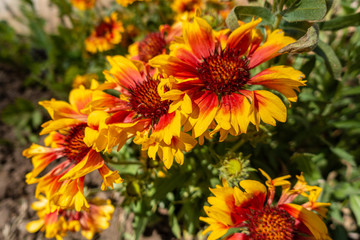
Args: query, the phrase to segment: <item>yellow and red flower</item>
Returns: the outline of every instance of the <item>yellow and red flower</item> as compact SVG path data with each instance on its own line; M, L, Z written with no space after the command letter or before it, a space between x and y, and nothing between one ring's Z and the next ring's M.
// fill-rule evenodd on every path
M302 175L298 177L298 182L292 189L290 188L289 175L273 179L270 178L264 171L260 170L267 179L266 184L267 188L260 182L252 180L244 180L239 182L240 187L230 187L225 180L221 186L217 185L215 189L210 189L215 196L207 198L211 206L203 206L208 217L201 217L199 218L210 225L204 230L203 234L211 232L208 238L210 240L218 239L226 234L229 229L234 228L238 228L239 232L233 234L226 239L235 240L248 240L252 239L273 240L289 240L310 239L325 240L330 239L327 228L322 219L326 213L326 208L331 204L316 202L319 195L315 197L308 197L321 192L321 188L314 186L308 186ZM300 205L291 202L299 195L308 198L308 202ZM278 202L274 204L275 187L282 186L282 193ZM317 206L321 206L320 212ZM320 215L316 214L317 211Z
M71 4L75 7L80 10L85 10L92 9L94 7L96 0L71 0Z
M129 46L129 58L135 60L139 60L147 63L149 60L158 55L167 53L167 49L171 41L182 34L182 22L177 22L171 26L167 25L162 25L159 32L154 32L147 34L143 40L134 43Z
M26 180L28 184L38 183L35 195L44 194L49 201L60 208L73 208L78 211L89 207L84 195L84 181L85 175L97 169L103 179L102 190L105 190L108 186L112 188L114 183L120 183L122 180L117 171L113 172L106 165L100 153L94 150L90 144L87 145L96 134L102 118L105 118L104 113L99 111L87 112L86 106L92 101L106 94L101 91L97 91L81 87L71 91L69 97L69 103L55 100L40 102L48 111L52 119L42 125L44 127L40 134L45 134L50 133L45 140L45 147L34 143L27 149L22 152L24 156L32 159L34 169L26 175ZM48 165L58 159L64 160L46 174L38 178L37 177Z
M122 32L124 32L123 24L117 20L117 13L113 12L110 17L105 17L102 21L92 32L90 36L85 40L85 44L86 50L92 53L101 52L109 50L115 47L116 44L120 43L122 36Z
M72 88L80 88L78 87L82 86L87 89L90 89L91 87L92 80L97 80L98 78L99 77L95 74L86 74L82 75L77 75L74 79L73 81Z
M33 233L40 231L45 232L45 238L55 238L59 240L66 236L68 232L75 232L80 231L83 236L88 239L92 239L94 234L103 231L109 227L109 221L111 220L114 208L110 201L96 198L89 201L89 209L86 211L78 211L71 209L61 210L63 209L57 210L55 206L50 206L47 198L42 195L39 196L39 201L33 203L31 207L36 211L39 218L38 220L32 221L26 225L27 231Z
M121 93L119 99L113 99L116 97L105 97L92 103L93 108L100 109L102 106L110 115L99 129L99 139L94 140L94 145L99 150L104 150L110 152L115 145L120 149L129 138L135 137L134 142L142 145L142 150L148 150L148 155L154 159L157 152L167 168L171 167L174 158L180 165L183 161L183 155L182 151L189 151L192 147L196 145L196 141L186 133L181 132L181 127L184 121L181 112L176 110L169 112L170 100L161 100L162 90L167 89L159 87L162 76L150 73L141 62L133 62L121 56L117 56L111 57L107 57L112 69L104 71L107 82L103 85L106 87L111 87Z
M297 96L295 91L299 91L299 87L305 85L302 73L288 66L276 66L268 68L251 77L251 69L279 55L278 51L285 46L295 41L293 38L285 36L281 30L269 31L263 44L264 37L256 27L260 23L261 19L254 20L241 26L232 32L228 30L214 31L208 23L199 17L195 17L193 23L187 22L183 23L183 42L178 41L170 46L170 55L160 55L149 61L150 65L158 68L164 74L175 77L177 82L169 92L169 96L172 91L181 92L181 97L190 96L193 111L189 116L186 131L192 129L195 137L203 135L216 120L216 126L212 133L220 132L221 136L220 141L224 140L229 133L235 136L246 132L250 122L258 127L261 121L271 125L276 125L276 120L282 122L286 121L286 107L279 97L267 90L251 90L251 86L258 85L280 92L290 101L297 101Z
M198 9L200 9L205 5L203 0L174 0L171 5L172 10L175 12L180 15L184 13L192 13L196 11Z
M131 4L137 1L151 1L149 0L116 0L117 3L124 7L126 7Z

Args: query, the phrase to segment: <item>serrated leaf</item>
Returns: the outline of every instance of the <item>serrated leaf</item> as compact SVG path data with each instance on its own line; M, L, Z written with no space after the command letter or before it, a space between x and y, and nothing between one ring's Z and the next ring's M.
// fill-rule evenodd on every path
M344 28L352 26L359 26L360 24L360 12L358 13L345 16L342 16L332 19L331 20L319 23L319 26L321 30L328 30L335 31Z
M341 73L342 67L340 61L332 48L332 47L320 40L319 39L318 45L314 50L315 53L324 58L326 65L329 70L334 78L338 80L341 80Z
M298 53L307 52L312 50L316 47L319 40L319 31L318 26L315 24L309 28L304 36L303 36L295 42L288 45L279 50L280 53L286 53L284 52L293 53Z
M271 11L266 8L254 6L236 6L231 10L226 19L226 23L229 29L234 30L239 27L238 20L246 20L247 18L258 17L262 18L262 24L268 25L272 25L273 24L275 20L275 16L271 13Z
M298 0L290 7L286 9L280 13L286 21L290 22L303 21L318 21L322 20L325 17L327 10L326 0Z
M358 195L351 195L350 197L350 201L349 201L351 209L354 214L357 221L357 225L360 226L360 196Z

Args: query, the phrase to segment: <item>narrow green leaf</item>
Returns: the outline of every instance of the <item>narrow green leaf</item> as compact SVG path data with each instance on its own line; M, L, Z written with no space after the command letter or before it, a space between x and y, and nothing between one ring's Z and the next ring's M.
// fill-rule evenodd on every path
M354 214L357 221L357 225L360 226L360 196L358 195L351 195L350 198L350 205L351 209Z
M318 26L315 24L309 28L304 36L303 36L295 42L290 44L279 50L280 53L286 53L284 52L293 53L298 53L307 52L312 50L316 47L319 40L319 31Z
M351 129L360 128L360 122L356 120L349 120L345 121L341 121L333 123L334 126L338 128L345 129Z
M226 23L229 29L234 30L239 27L238 20L242 20L243 21L249 18L251 19L253 17L258 17L262 18L262 24L268 25L272 25L273 24L275 20L275 16L271 13L271 11L266 8L254 6L235 6L228 15L227 20L226 18Z
M318 21L322 20L325 17L327 10L326 0L298 0L290 7L286 9L280 13L286 21L290 22L301 21Z
M360 12L358 13L345 16L342 16L332 19L331 20L319 23L320 29L323 30L328 30L335 31L344 28L352 26L359 26L360 24Z
M360 95L360 86L354 86L356 87L351 87L343 89L342 92L342 96L349 96L356 95Z
M345 150L341 148L337 147L333 147L335 148L330 148L330 150L340 158L351 164L352 166L356 167L356 163L353 155L349 153Z
M149 218L145 216L137 216L137 220L138 220L136 223L136 227L134 228L135 234L135 238L136 240L140 239L140 238L144 231L149 220Z
M175 215L171 215L170 220L170 224L172 232L178 240L179 239L181 238L181 229L178 221Z
M340 61L336 55L334 51L331 46L327 44L320 40L319 39L318 45L314 50L315 53L324 58L326 65L329 70L334 78L338 80L341 80L341 73L342 67Z
M310 181L315 181L321 178L321 175L319 167L317 166L313 160L313 159L315 155L310 153L295 153L290 157L290 161L294 163L299 167L297 168L303 172L304 172L306 178Z

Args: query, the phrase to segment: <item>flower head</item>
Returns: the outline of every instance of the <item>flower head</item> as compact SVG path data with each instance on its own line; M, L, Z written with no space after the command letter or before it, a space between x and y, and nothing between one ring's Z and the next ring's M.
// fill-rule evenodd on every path
M154 159L157 153L163 161L167 169L171 166L174 158L180 165L183 161L183 155L182 151L189 151L196 145L196 141L192 137L185 133L181 132L181 127L183 123L182 114L180 111L170 109L171 100L163 100L162 96L167 87L162 84L163 78L161 75L153 74L140 62L137 61L133 62L121 56L107 57L112 69L104 71L107 82L102 86L105 88L111 88L120 92L120 97L107 96L92 103L92 107L99 109L103 108L110 115L99 130L102 134L95 142L98 150L104 150L110 152L115 145L120 149L129 138L135 137L134 143L142 145L142 150L148 150L148 155Z
M78 87L82 86L87 89L89 89L91 88L92 80L97 80L98 78L99 77L95 74L86 74L82 75L78 75L74 78L72 86L74 88L80 88Z
M217 239L223 236L230 228L238 228L239 232L232 235L227 239L243 239L282 240L286 239L290 240L301 239L317 239L321 240L330 239L327 228L319 215L315 213L318 209L313 204L308 204L315 200L308 198L308 202L300 205L291 202L300 194L305 195L309 193L311 196L315 186L308 186L305 182L298 183L304 186L303 190L296 189L296 185L290 190L290 183L286 180L291 176L286 176L274 179L271 179L265 172L261 171L267 177L266 188L262 183L252 180L244 180L239 182L239 186L232 187L224 180L222 186L217 185L215 189L210 189L215 196L207 198L211 206L205 206L204 209L208 217L201 217L199 218L210 225L203 233L211 232L208 239ZM279 200L276 205L273 203L276 186L281 186L283 189ZM317 203L323 207L331 205L328 203ZM318 192L320 188L315 187Z
M120 43L121 39L121 34L124 30L122 23L117 20L117 13L113 12L110 17L106 17L101 21L99 25L96 26L95 30L93 30L90 36L85 40L85 44L86 50L92 53L101 52L109 50L114 48L115 44Z
M137 1L149 1L147 0L116 0L117 3L124 7L126 7L131 4Z
M301 72L287 66L276 66L268 68L253 76L251 70L262 63L279 55L278 50L296 40L285 36L282 30L268 31L265 39L261 33L256 27L262 19L253 20L241 26L232 32L228 30L214 31L207 22L199 17L195 17L193 23L187 22L183 23L183 41L178 41L170 45L170 54L157 56L148 62L154 67L158 67L162 73L175 77L176 82L168 94L174 91L182 93L181 97L189 96L193 110L188 119L188 130L192 129L195 137L201 136L209 129L213 130L212 134L220 131L222 142L228 134L237 135L246 132L250 121L258 128L261 120L267 124L276 125L276 120L282 122L286 121L286 107L278 96L267 90L252 90L251 85L260 85L269 89L278 91L290 101L297 101L296 91L299 91L299 86L305 86L304 76ZM211 128L215 120L215 128ZM182 107L188 103L183 102Z
M96 198L89 200L89 207L88 211L77 211L72 209L60 210L56 210L56 207L49 205L48 199L41 195L39 197L39 201L33 203L32 207L37 213L39 219L31 222L26 225L26 230L32 233L39 231L45 231L45 238L52 238L61 239L66 236L68 232L75 232L80 231L83 236L88 239L92 239L94 234L106 229L109 227L109 222L115 209L109 200L104 200Z
M90 144L88 144L96 133L99 126L101 117L103 113L99 111L89 112L84 111L88 103L105 93L104 92L81 88L70 91L69 99L70 103L54 100L40 102L48 111L53 119L43 124L42 134L50 133L45 139L45 147L34 143L27 149L22 152L24 156L32 159L34 169L26 175L26 180L28 184L38 183L35 195L44 194L49 201L60 208L73 208L78 211L89 207L84 195L84 179L87 174L97 169L103 178L102 191L109 187L113 187L113 184L123 182L117 171L113 172L106 165L100 153L94 150ZM54 168L39 178L38 176L47 166L56 160L62 160L59 164L53 167Z
M171 26L165 25L160 26L160 31L156 32L148 33L142 41L136 42L129 46L129 58L131 59L138 60L142 61L146 63L151 59L156 56L162 54L167 53L167 49L169 46L170 42L174 40L178 36L182 35L182 22L177 22Z
M195 12L195 10L200 8L204 5L204 1L202 0L174 0L171 5L172 10L178 14L180 14L180 15L187 12Z
M80 10L85 10L92 9L94 7L96 0L71 0L71 4L75 7Z

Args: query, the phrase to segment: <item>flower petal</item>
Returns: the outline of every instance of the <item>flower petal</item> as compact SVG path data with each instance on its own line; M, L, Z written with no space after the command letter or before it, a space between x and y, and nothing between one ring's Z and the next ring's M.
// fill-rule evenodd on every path
M258 90L253 92L253 97L252 106L250 114L251 116L251 122L258 128L261 120L266 123L275 126L277 120L281 122L286 122L287 110L285 106L278 96L268 91L264 90Z
M203 19L195 16L193 24L187 22L183 23L183 36L185 41L190 47L192 51L197 57L199 59L208 57L215 49L215 43L213 34L211 26Z
M325 224L318 215L310 211L299 205L288 203L290 204L283 204L278 207L281 208L288 212L291 216L303 223L309 230L311 232L315 239L320 240L324 240L331 239L328 234L328 232L327 228Z
M250 22L242 25L231 33L228 39L226 47L231 49L240 50L240 52L236 52L240 55L239 56L245 53L248 49L252 41L252 30L263 20L260 18L256 19L258 20L254 20L254 19Z
M299 86L305 86L306 81L302 81L304 74L300 71L294 69L294 68L287 66L276 66L264 70L251 78L248 84L258 85L262 85L269 88L277 91L283 94L289 101L296 102L297 100L297 95L295 91L299 92Z
M296 41L296 40L290 37L286 36L284 36L284 32L280 29L276 29L276 30L270 33L265 43L256 49L250 57L249 67L250 69L255 67L262 63L267 61L277 56L283 54L278 52L279 50L288 45Z

